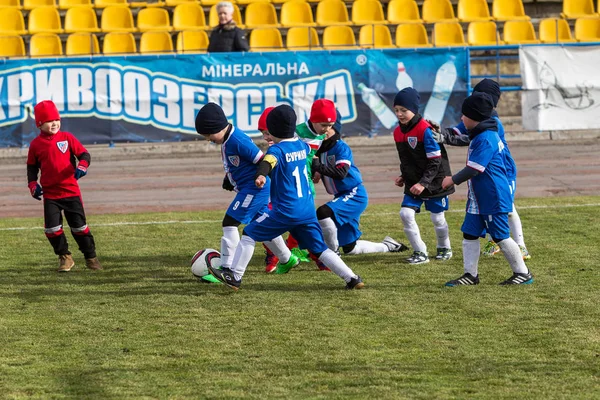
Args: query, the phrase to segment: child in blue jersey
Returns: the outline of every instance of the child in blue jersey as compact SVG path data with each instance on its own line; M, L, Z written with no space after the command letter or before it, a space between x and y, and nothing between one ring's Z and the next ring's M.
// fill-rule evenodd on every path
M513 200L512 211L508 213L510 230L514 239L519 246L523 257L526 260L531 258L525 244L522 225L520 217L514 205L514 198L516 190L516 185L517 171L516 164L511 154L505 138L505 131L495 109L491 115L497 121L498 127L498 135L505 148L504 158L507 175L511 188ZM440 142L455 146L468 146L470 141L465 125L461 122L456 127L443 129L440 133ZM500 86L496 81L489 79L483 79L474 88L474 92L481 92L486 93L492 97L494 104L494 108L497 107L501 94ZM488 256L492 256L500 252L500 248L494 241L490 239L484 247L482 254Z
M454 175L444 178L443 187L447 188L466 182L468 183L468 197L464 222L462 226L464 273L461 277L447 282L445 286L474 285L479 284L478 265L480 250L479 237L485 237L486 231L499 246L513 271L513 275L501 283L502 285L529 284L533 282L533 277L524 262L519 247L509 234L508 214L512 209L512 197L510 184L507 177L504 154L506 150L498 134L498 124L492 113L494 106L492 97L485 93L475 92L464 101L462 108L462 120L468 131L470 142L466 167Z
M325 241L329 249L337 252L340 245L345 254L353 254L395 252L406 251L407 247L388 236L380 243L363 240L359 240L362 234L359 228L360 217L368 205L368 194L362 183L362 175L353 160L352 150L341 138L341 116L338 110L335 125L327 131L326 136L312 161L312 168L313 174L317 173L329 194L335 198L317 209L317 217L321 226Z
M395 184L400 187L404 186L404 196L401 207L400 214L405 233L413 249L413 255L407 259L408 263L415 265L429 262L429 258L426 245L421 238L420 231L415 218L423 203L428 211L436 233L437 241L437 253L434 259L444 261L449 260L452 256L448 225L445 218L445 212L449 207L448 196L454 192L453 188L443 189L441 185L443 178L451 173L448 158L444 147L440 145L434 140L430 125L423 119L419 113L420 96L416 90L409 87L398 92L394 100L394 111L400 123L393 133L400 161L400 167L401 175L395 180Z
M221 253L222 267L230 268L234 252L240 240L238 228L241 224L247 224L258 216L263 214L267 208L269 197L270 180L265 181L264 189L256 187L254 183L254 177L258 165L265 155L245 133L229 124L221 107L214 103L208 103L199 110L196 117L195 124L196 131L214 143L221 144L221 154L226 175L223 184L223 189L235 191L236 195L229 207L222 222L223 235L221 239Z
M288 230L298 241L301 248L306 248L317 256L319 260L345 281L347 289L361 289L364 285L362 279L347 266L336 253L328 249L323 239L323 235L315 213L313 196L310 189L307 167L307 159L310 149L308 145L294 136L296 124L296 115L291 107L283 104L272 110L267 117L267 128L275 142L268 150L256 173L255 184L258 188L263 188L271 176L271 198L272 208L244 228L243 234L234 256L231 268L216 269L209 266L209 270L213 276L235 290L239 289L244 273L253 254L256 241L266 242L280 240L283 246L270 247L280 261L279 268L286 272L297 264L299 260L293 261L291 252L283 243L282 234Z

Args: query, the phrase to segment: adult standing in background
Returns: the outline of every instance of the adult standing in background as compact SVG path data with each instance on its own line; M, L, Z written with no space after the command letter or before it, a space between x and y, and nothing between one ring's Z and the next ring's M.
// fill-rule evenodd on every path
M208 48L208 52L225 52L248 51L249 47L248 42L246 38L246 34L243 30L236 26L236 23L233 19L234 8L232 3L227 1L218 3L216 8L219 20L219 25L212 31Z

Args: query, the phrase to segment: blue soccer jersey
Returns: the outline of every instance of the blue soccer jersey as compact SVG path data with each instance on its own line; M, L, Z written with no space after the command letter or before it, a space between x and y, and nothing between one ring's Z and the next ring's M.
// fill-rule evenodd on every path
M262 190L255 186L254 177L257 169L257 165L263 157L263 153L254 143L251 138L242 131L232 127L232 131L226 141L222 144L221 151L224 168L227 175L236 192L253 193ZM270 181L268 180L263 189L268 191L270 187Z
M481 173L468 181L468 197L466 211L471 214L482 214L486 215L512 212L512 196L510 186L507 178L504 155L505 147L496 132L492 130L487 130L475 136L470 142L468 151L467 166L476 170Z
M336 180L330 177L322 176L322 179L327 192L337 197L350 191L362 183L362 177L360 172L354 163L351 149L346 143L339 139L333 146L332 148L320 154L319 157L321 164L330 166L331 167L336 167L339 165L347 165L349 169L348 173L344 179L340 180Z

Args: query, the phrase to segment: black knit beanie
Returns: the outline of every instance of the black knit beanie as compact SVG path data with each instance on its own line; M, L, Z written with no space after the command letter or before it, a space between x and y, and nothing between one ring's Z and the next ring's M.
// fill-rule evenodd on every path
M473 94L465 99L462 106L462 114L471 119L475 121L480 122L487 119L491 117L492 112L494 108L493 103L493 99L489 94L481 92L473 92Z
M496 81L486 78L479 82L473 89L474 92L481 92L486 93L491 96L493 101L494 107L497 107L501 94L500 86Z
M275 137L283 139L286 139L294 137L296 126L296 115L293 109L289 106L284 104L276 107L267 115L267 127L270 134Z
M209 102L198 111L195 121L195 127L198 134L208 135L218 133L227 127L229 123L221 107L215 103Z
M411 111L415 114L418 114L419 110L420 95L413 87L408 87L403 89L397 93L394 99L394 106L401 106Z

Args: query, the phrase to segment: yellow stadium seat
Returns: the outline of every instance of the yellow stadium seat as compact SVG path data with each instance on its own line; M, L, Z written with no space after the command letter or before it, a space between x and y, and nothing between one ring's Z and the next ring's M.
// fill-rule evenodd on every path
M127 0L94 0L94 7L97 8L104 8L112 6L122 6L129 7L129 4Z
M136 53L137 49L134 37L131 33L125 32L111 32L104 35L103 48L103 54L119 54Z
M303 0L293 0L284 3L281 7L280 15L281 25L285 27L302 26L316 26L313 16L312 10L309 4Z
M166 9L160 8L144 8L139 11L137 15L137 26L140 32L157 31L171 31L173 28L170 23L170 18L168 13Z
M18 9L22 9L21 3L20 0L0 0L0 8L9 7ZM1 48L0 50L1 52Z
M47 6L45 7L39 7L30 11L28 19L28 29L31 34L40 33L62 33L63 31L59 14L55 7Z
M14 35L15 36L0 36L0 57L21 57L26 55L24 43L22 37Z
M402 48L431 47L433 46L429 42L426 30L423 24L416 24L411 23L407 24L402 24L397 26L396 31L396 46Z
M196 0L166 0L165 5L168 7L175 7L181 4L195 4L199 5L200 3L200 1Z
M38 33L31 36L30 43L30 57L47 56L57 56L63 54L62 44L60 39L58 35L50 33Z
M187 3L183 3L176 6L173 15L173 26L174 30L179 31L199 29L208 29L205 18L204 12L200 5L194 2L189 2Z
M458 19L462 22L489 21L491 19L488 5L486 0L459 0L457 8Z
M512 20L528 20L531 18L525 14L523 5L522 0L494 0L492 7L492 13L493 17L497 20L503 21Z
M66 55L80 55L99 54L99 43L97 37L92 33L72 33L68 38L66 44Z
M131 11L128 7L120 6L108 6L103 11L101 17L101 30L104 32L136 32L138 28L135 28Z
M356 40L352 28L348 26L329 26L324 29L323 34L323 47L328 50L345 49L356 49Z
M600 41L600 18L580 18L576 20L575 27L575 39L580 42L593 42Z
M385 25L365 25L360 28L359 34L359 46L365 48L393 48L395 47L392 41L391 34L389 28Z
M22 35L27 34L27 30L25 29L25 25L23 16L20 10L16 8L2 8L0 11L0 34Z
M346 6L344 2L340 0L323 0L318 3L316 13L316 21L317 25L321 26L344 25L352 25L349 20Z
M211 6L215 5L219 3L224 0L200 0L200 4L203 6Z
M437 47L456 46L465 46L466 44L462 28L460 24L456 22L439 22L435 23L432 34L432 40L433 44Z
M270 0L236 0L236 3L242 5L246 5L257 2L270 2Z
M255 52L266 51L278 51L282 50L283 46L283 42L281 34L278 28L258 28L251 31L249 43L250 50Z
M563 11L561 14L561 18L575 19L583 17L594 17L598 15L594 11L594 6L592 0L563 0Z
M281 4L291 1L297 1L295 0L271 0L273 3L277 4ZM313 2L317 2L320 0L309 0L307 1Z
M274 7L271 3L261 1L252 3L246 6L245 15L245 24L248 28L267 27L275 27L279 25L278 23L276 11Z
M173 53L173 45L170 33L165 31L151 31L142 33L140 40L140 53Z
M65 17L65 32L69 33L82 32L100 32L98 25L96 13L92 8L82 6L80 7L74 7L67 10Z
M355 0L352 6L352 22L357 25L385 23L387 22L385 19L382 6L379 0Z
M315 28L309 27L293 27L288 30L286 38L286 46L288 49L298 51L316 49L320 49L319 37Z
M423 20L427 23L446 22L457 22L452 6L449 0L425 0L422 7L422 16Z
M571 31L569 25L566 20L562 19L552 18L548 18L541 21L539 27L539 35L541 43L560 43L575 42L575 39L572 38Z
M178 33L177 39L177 43L176 47L178 52L183 53L191 53L206 52L209 44L209 40L208 36L206 32L201 30L195 30L193 31L183 31Z
M217 7L217 3L211 7L209 14L209 27L213 28L219 25L218 14L216 9ZM233 15L233 19L238 27L243 28L241 13L239 8L237 4L233 4L234 10Z
M73 7L93 7L91 0L59 0L59 9L69 9Z
M467 41L470 46L492 46L505 44L499 39L499 35L496 23L492 21L476 21L470 23L468 27L467 37Z
M52 7L56 7L56 1L54 0L23 0L23 8L26 10L31 10L35 8L42 7L50 6Z
M504 25L503 37L504 41L508 44L526 44L539 43L536 37L533 25L530 20L518 20L516 21L507 21Z
M397 24L404 23L411 23L409 22L420 23L424 21L420 17L418 7L416 1L412 0L392 0L388 3L387 14L387 19L389 23Z

